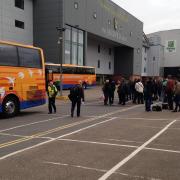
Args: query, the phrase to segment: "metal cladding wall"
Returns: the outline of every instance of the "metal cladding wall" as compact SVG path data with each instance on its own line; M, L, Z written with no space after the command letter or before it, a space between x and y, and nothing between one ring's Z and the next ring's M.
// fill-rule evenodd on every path
M51 62L58 63L59 62L58 57L59 52L57 46L57 32L55 27L58 25L63 26L67 25L74 26L78 27L86 32L107 40L117 43L117 47L124 46L128 48L132 48L131 57L131 70L130 74L141 74L142 52L141 54L142 47L143 27L143 23L133 16L109 0L44 0L34 0L34 44L40 46L45 50L46 60ZM121 63L127 66L123 66L119 69L116 68L115 72L117 75L120 71L120 69L128 68L127 65L129 63ZM128 59L124 54L121 58L121 61L125 61ZM115 58L117 61L119 61L119 58ZM115 64L120 64L119 62Z
M180 29L175 29L173 30L161 31L146 35L150 38L154 37L159 36L161 40L160 43L163 47L164 45L164 67L173 67L180 66L180 62L179 58L180 56ZM168 47L169 42L173 42L172 47Z
M116 48L115 59L115 69L114 74L120 74L125 68L128 75L133 74L140 75L141 73L142 55L141 50L142 52L143 27L143 23L133 16L131 15L120 7L115 4L111 1L107 0L78 0L74 1L70 0L64 0L65 15L64 20L65 24L68 24L73 26L77 26L82 29L90 33L108 40L113 41L119 44L119 46L125 46L128 48L131 47L131 53L126 49L127 54L123 54L122 57L120 53L124 51L119 48L119 53ZM78 3L78 9L74 8L74 3Z
M142 48L143 27L143 23L118 6L112 2L108 0L75 0L78 4L78 9L74 9L74 1L70 0L64 0L65 16L65 23L76 26L77 24L81 28L91 33L110 40L135 48ZM94 14L96 14L96 18L94 18Z
M33 5L33 0L24 1L24 9L23 9L16 7L15 6L14 0L0 0L0 38L1 40L12 41L27 44L33 44L33 9L32 11ZM24 23L24 28L21 28L15 27L15 19Z
M63 8L62 4L62 0L34 0L34 45L39 46L44 49L45 57L46 61L51 62L58 63L59 59L59 55L61 56L60 51L59 51L57 42L58 40L58 33L55 27L62 26L62 8Z

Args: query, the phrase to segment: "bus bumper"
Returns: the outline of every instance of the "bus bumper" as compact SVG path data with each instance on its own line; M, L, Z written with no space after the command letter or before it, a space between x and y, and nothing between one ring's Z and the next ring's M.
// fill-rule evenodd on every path
M46 99L40 99L42 100L30 101L24 101L20 103L20 109L25 109L38 106L42 105L46 103Z

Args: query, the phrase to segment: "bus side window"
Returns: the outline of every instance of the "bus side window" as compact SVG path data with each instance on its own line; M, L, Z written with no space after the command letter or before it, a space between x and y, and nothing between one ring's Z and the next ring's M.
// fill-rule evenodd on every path
M20 47L18 47L18 50L20 62L20 66L24 67L35 68L41 68L42 66L41 57L40 59L40 54L39 50L26 48Z
M18 66L18 61L17 48L15 46L7 45L0 44L0 65L9 66Z

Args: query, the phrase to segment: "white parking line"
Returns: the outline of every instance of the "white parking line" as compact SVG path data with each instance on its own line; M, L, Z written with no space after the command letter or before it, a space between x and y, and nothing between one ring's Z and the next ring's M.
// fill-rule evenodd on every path
M127 118L129 117L125 118L127 117L122 118L124 117L119 117L119 119L123 119L132 120L143 120L156 121L171 121L171 119L162 119L148 118L139 118L141 117L137 118L139 117L135 118ZM177 121L178 121L178 120L177 119Z
M96 126L102 124L104 124L105 123L113 120L117 118L112 118L92 125L82 128L66 134L60 136L56 138L52 139L49 140L35 145L27 148L22 149L6 155L1 157L0 156L0 160L3 160L14 155L18 154L31 149L38 147L43 145L54 141L62 138L68 136L72 135L85 130Z
M106 173L101 177L100 176L99 180L105 180L110 176L122 166L135 156L141 151L149 144L153 141L163 133L172 125L178 120L174 120L174 121L170 123L166 126L159 132L154 136L142 145L128 156L124 159L121 161Z
M107 120L91 125L86 127L78 130L73 131L70 133L65 134L58 137L54 139L51 139L47 141L37 144L33 146L31 146L27 148L22 149L6 155L1 157L0 156L0 160L2 160L15 155L31 149L38 147L43 145L54 141L70 135L72 135L85 130L98 125L101 124L111 121L117 118L112 118ZM115 114L127 111L133 109L138 108L136 107L140 107L143 105L136 105L138 106L134 106L127 108L126 108L119 110L109 113L102 115L97 118L92 118L92 120L96 120L110 116L114 114ZM91 119L87 120L85 121L91 121L89 120ZM55 119L54 117L53 119Z
M116 146L123 147L134 148L138 148L138 146L124 145L120 144L106 143L101 142L89 141L78 140L68 139L58 139L61 141L75 142L82 143L94 144L99 145L103 145L114 146L118 147Z
M111 146L122 147L132 148L136 148L136 149L140 147L138 146L126 145L122 144L106 143L102 142L88 141L82 140L66 139L58 139L61 141L73 142L84 143L90 144L103 145ZM178 151L166 149L150 148L145 148L147 147L143 148L146 150L159 151L164 152L175 153L180 154L180 151ZM136 142L134 141L126 141L129 142ZM154 144L157 145L164 145L162 144Z
M15 129L17 129L23 127L29 126L42 123L52 121L59 119L60 119L70 116L68 115L64 115L66 116L61 116L49 119L40 121L32 122L34 123L25 124L17 126L16 126L9 128L1 130L0 129L0 133Z
M77 168L88 170L100 172L104 172L103 173L107 172L107 170L94 168L88 167L77 165L73 165L67 164L56 162L47 162L47 161L42 163L47 164L61 166L67 166ZM117 172L114 173L117 174L128 177L135 179L133 178L144 179L146 178L142 176L136 176L123 173ZM160 179L150 177L146 177L147 180L162 180Z

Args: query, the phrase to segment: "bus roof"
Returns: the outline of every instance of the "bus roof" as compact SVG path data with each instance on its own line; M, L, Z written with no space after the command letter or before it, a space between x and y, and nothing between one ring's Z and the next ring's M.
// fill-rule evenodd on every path
M32 46L33 45L27 45L15 42L5 41L0 40L0 44L4 44L18 46L28 48L41 50L41 48Z
M90 66L84 66L71 64L62 64L62 66L76 67L89 68L94 68L96 67ZM60 66L60 64L49 63L45 63L45 65L54 66Z

